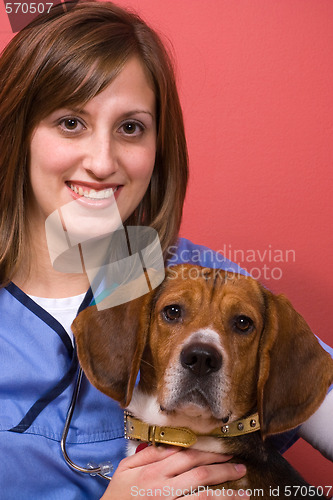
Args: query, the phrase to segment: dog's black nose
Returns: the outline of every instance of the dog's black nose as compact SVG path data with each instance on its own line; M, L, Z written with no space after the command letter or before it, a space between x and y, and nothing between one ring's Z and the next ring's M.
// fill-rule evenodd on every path
M180 356L180 360L183 367L192 371L196 376L201 377L209 374L209 373L218 371L222 365L222 357L215 347L208 344L200 343L192 343L182 349Z

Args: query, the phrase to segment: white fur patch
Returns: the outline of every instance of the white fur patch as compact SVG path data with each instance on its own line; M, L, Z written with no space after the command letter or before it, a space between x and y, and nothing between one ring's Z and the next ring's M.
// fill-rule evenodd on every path
M182 347L186 345L191 342L202 342L215 344L219 347L222 348L220 340L220 335L214 330L210 328L204 328L192 333L190 337L187 338Z

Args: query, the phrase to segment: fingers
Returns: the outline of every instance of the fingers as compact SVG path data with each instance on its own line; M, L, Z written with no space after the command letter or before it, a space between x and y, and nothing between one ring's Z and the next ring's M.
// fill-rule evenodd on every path
M172 446L172 447L159 446L157 447L153 446L149 446L139 452L126 458L122 460L118 468L120 467L124 469L132 469L137 467L141 467L161 461L167 459L172 456L179 452L180 448Z
M232 458L232 455L227 455L208 452L198 452L197 450L189 449L180 449L179 453L174 456L167 457L165 461L165 465L167 472L167 476L171 478L172 477L177 476L196 467L210 464L215 463L222 463L226 462Z
M185 450L174 447L155 447L151 446L144 449L138 453L126 458L121 461L102 500L129 499L133 498L133 488L139 490L141 498L147 498L152 495L148 493L157 489L169 490L167 496L172 499L185 498L204 498L218 496L226 496L230 498L248 498L245 494L241 496L229 489L226 495L221 495L221 490L216 494L206 486L219 484L239 479L245 475L247 469L243 466L228 462L231 456L194 450Z
M182 484L199 486L206 485L214 485L223 483L227 481L233 481L242 478L246 472L246 466L229 463L224 464L220 464L205 466L200 466L189 471L183 474L181 480ZM178 481L174 481L176 485Z
M243 464L225 463L212 463L212 458L209 462L209 456L201 458L203 462L192 468L188 468L187 471L179 475L175 475L173 479L173 483L178 489L201 488L207 485L214 485L223 483L229 481L234 481L243 477L246 473L246 468ZM178 455L173 458L178 458ZM222 457L218 455L217 457ZM216 462L220 460L215 460Z

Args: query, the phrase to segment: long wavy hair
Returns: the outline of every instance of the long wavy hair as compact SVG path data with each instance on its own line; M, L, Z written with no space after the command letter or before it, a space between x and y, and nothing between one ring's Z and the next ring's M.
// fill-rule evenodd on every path
M155 90L157 114L157 145L155 165L149 187L139 206L127 221L126 225L149 225L158 231L164 254L167 258L168 247L175 242L179 230L188 176L188 159L182 113L176 86L172 60L158 35L140 17L109 2L90 1L75 3L63 3L38 17L15 36L4 50L0 59L0 285L9 282L28 250L25 246L26 209L29 190L29 152L32 133L40 121L58 108L85 104L109 85L132 56L139 57L151 78Z

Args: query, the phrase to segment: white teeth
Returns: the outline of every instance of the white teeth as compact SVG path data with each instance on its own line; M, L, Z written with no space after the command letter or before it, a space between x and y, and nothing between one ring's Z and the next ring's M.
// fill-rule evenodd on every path
M104 199L109 198L117 191L118 187L114 189L110 188L102 190L96 191L95 189L87 190L84 191L82 187L80 186L79 188L71 184L70 183L70 188L76 193L80 195L90 199Z

